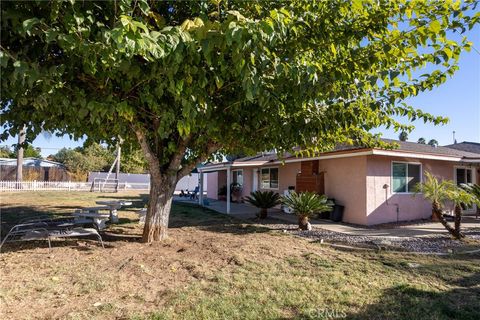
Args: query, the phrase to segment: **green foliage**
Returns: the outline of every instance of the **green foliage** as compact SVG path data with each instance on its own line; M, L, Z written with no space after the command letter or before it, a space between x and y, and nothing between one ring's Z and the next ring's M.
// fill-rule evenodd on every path
M22 149L24 149L24 155L23 153L24 158L42 158L41 153L41 149L37 147L33 147L32 145L28 145ZM15 159L17 156L17 152L15 149L14 155Z
M402 131L399 135L399 140L402 141L407 141L408 139L408 133L406 131Z
M429 172L425 171L425 181L417 184L414 188L415 194L422 193L423 197L433 203L437 203L440 208L444 207L445 203L451 200L457 188L456 184L452 180L440 179L442 180L437 179L434 175Z
M461 188L470 194L474 199L471 199L471 201L477 205L477 211L480 207L480 185L476 184L463 184L462 183Z
M92 144L82 148L69 149L63 148L58 153L53 156L54 160L59 162L65 165L69 172L76 174L80 174L85 175L92 171L107 171L113 162L115 157L112 152L98 144Z
M433 147L437 147L438 145L438 141L434 139L430 139L432 140L429 140L428 145L432 146Z
M429 172L425 172L426 179L425 182L417 184L414 189L416 193L422 192L425 199L432 201L432 210L442 224L455 238L459 239L464 237L464 235L461 231L462 208L471 206L474 204L480 205L479 199L469 190L458 186L451 180L439 180ZM443 216L443 210L446 202L453 202L454 206L454 228L447 222Z
M249 203L258 208L265 209L273 208L274 207L279 204L280 204L280 198L279 194L272 191L263 191L257 190L259 191L252 192L249 197L248 195L245 199L245 201Z
M468 186L470 185L464 185L461 187L457 186L453 181L444 179L440 180L430 173L426 171L425 174L425 182L417 184L414 188L414 193L422 193L425 199L438 203L440 207L444 207L446 202L450 201L457 205L463 204L464 205L469 206L480 202L475 198L476 194L479 190L478 185Z
M417 143L420 144L426 144L426 142L425 138L422 137L418 139Z
M0 148L0 158L15 158L15 152L14 152L7 146L3 146L1 147Z
M2 45L0 53L2 99L1 110L6 129L0 138L16 134L23 124L28 124L27 139L32 139L43 130L60 132L114 144L119 135L129 144L142 143L143 153L151 153L149 163L162 173L180 170L177 157L183 158L184 174L193 166L218 151L224 154L249 153L276 148L281 153L299 145L307 152L327 150L340 143L382 144L368 131L381 126L407 132L413 127L394 120L403 117L410 121L418 119L440 125L447 120L413 108L402 101L441 84L457 70L456 63L461 52L471 48L469 40L453 41L450 34L473 28L479 21L479 14L470 14L477 1L356 1L353 6L349 1L272 1L263 3L240 1L199 2L189 1L174 2L138 0L132 1L4 2L1 11ZM427 74L414 78L412 73L427 66L433 66Z
M300 217L312 217L322 212L328 212L332 210L333 204L328 200L326 195L319 195L315 193L311 192L303 192L299 193L294 192L282 197L282 203L286 206L292 209L295 214Z
M122 150L121 157L121 172L140 174L138 173L147 173L147 163L143 154L140 149L134 149L132 150L125 150L127 151Z

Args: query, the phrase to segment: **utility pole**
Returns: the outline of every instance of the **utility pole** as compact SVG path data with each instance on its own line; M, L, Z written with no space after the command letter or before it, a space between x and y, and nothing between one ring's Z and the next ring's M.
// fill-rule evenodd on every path
M116 192L118 192L119 186L119 182L121 159L121 146L120 142L118 143L117 144L117 152L116 171L115 177L116 181Z
M455 137L455 133L457 132L453 131L453 143L456 144L457 142Z
M23 143L25 142L26 128L27 127L23 126L18 135L17 156L16 178L17 185L17 189L21 189L21 183L23 180L23 164L24 152Z

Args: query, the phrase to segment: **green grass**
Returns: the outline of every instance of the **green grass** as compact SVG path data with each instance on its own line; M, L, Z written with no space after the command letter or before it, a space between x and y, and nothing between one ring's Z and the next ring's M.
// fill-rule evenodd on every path
M480 319L480 255L425 256L404 253L363 251L345 252L255 225L248 224L214 212L185 204L175 204L172 209L172 237L170 241L157 247L143 247L135 243L115 243L114 252L110 249L76 252L77 259L84 259L72 267L67 257L64 265L58 261L42 272L46 275L42 278L21 268L15 273L22 281L22 286L7 289L1 297L10 301L16 297L35 301L38 295L52 295L62 284L68 286L68 279L74 274L77 282L70 298L92 296L115 296L114 286L125 287L139 281L145 285L159 277L160 281L167 289L146 306L151 289L135 289L131 297L115 298L95 309L89 303L80 307L79 318L111 319L115 317L137 319L382 319ZM81 204L90 205L101 196L115 197L111 195L76 193L55 194L37 193L25 198L17 194L2 202L2 211L10 221L26 214L59 213ZM161 275L171 272L173 265L179 274L191 270L201 275L197 279L186 278L177 285L163 282ZM37 259L25 251L5 262L10 269L21 263L35 269ZM131 255L136 256L125 268L113 274L120 262ZM54 248L55 256L73 253L74 247ZM152 254L168 261L163 269L152 258ZM23 289L25 279L32 279L35 290ZM97 270L95 282L88 274L80 274L85 269ZM132 196L132 200L138 199L137 207L143 206L146 197ZM117 276L128 269L132 274L124 279ZM121 308L124 302L134 306L127 311ZM223 259L230 262L212 263L212 259ZM218 254L222 244L229 250ZM53 283L50 279L54 276L59 278ZM114 260L112 268L108 259ZM142 249L149 253L142 256Z
M310 254L295 259L286 257L273 264L251 263L241 266L231 274L220 273L211 282L195 285L179 293L169 302L164 310L152 314L149 319L327 319L333 314L340 318L357 319L479 319L480 277L479 257L453 257L447 258L410 256L405 258L395 254L348 254L339 252L337 257L326 257ZM414 270L407 266L406 261L413 261L423 264Z

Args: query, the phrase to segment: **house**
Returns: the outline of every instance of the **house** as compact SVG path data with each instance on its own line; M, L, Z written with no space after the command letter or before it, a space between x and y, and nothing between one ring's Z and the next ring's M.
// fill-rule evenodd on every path
M444 147L452 148L457 150L466 151L472 153L480 154L480 143L472 142L467 142L465 141L460 143L456 143L449 145L448 145Z
M388 142L395 142L399 144L399 148L392 150L356 147L340 147L331 152L326 152L310 158L299 158L289 155L280 160L276 154L269 153L238 159L234 161L208 165L200 169L200 180L207 179L207 198L218 199L217 191L223 186L236 182L244 186L240 195L245 196L256 190L273 190L281 194L290 188L298 192L311 191L326 195L345 207L343 222L363 225L372 225L391 222L424 219L431 217L431 204L420 195L414 196L413 186L424 179L424 172L428 171L438 177L454 180L457 184L464 183L480 182L480 154L447 147L436 147L428 145L384 139ZM227 212L229 212L231 196L228 191L227 198Z
M46 181L68 181L69 179L68 173L64 165L60 163L48 160L35 158L23 158L23 180L27 181L31 180ZM0 158L0 180L16 180L16 174L17 158Z

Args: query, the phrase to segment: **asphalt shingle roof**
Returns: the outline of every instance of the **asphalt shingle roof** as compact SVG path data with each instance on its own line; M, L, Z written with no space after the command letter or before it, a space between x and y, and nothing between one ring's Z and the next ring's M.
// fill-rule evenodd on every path
M469 150L478 150L478 152L471 152L448 146L440 146L434 147L427 144L421 144L413 142L393 140L391 139L381 139L387 143L397 143L399 147L391 151L399 151L423 154L426 154L442 156L463 157L468 158L480 158L480 143L468 143L470 144L474 144L477 149L470 148ZM279 159L277 155L273 153L264 153L251 156L249 156L237 159L233 162L237 164L244 162L259 161L264 162L275 161ZM365 147L346 145L340 145L330 152L349 151L366 149L370 149ZM290 154L286 154L283 159L294 158L295 156ZM461 144L457 144L452 146L457 146ZM209 165L215 165L214 163Z
M427 144L421 144L413 142L392 140L390 139L382 139L386 142L395 142L399 144L399 148L394 150L411 152L418 153L424 153L431 154L448 156L465 157L478 157L479 155L474 153L461 150L454 149L446 146L444 147L441 146L433 147Z
M477 156L480 155L480 143L463 141L465 142L463 142L449 145L446 145L445 147L454 149L468 152L477 154Z

